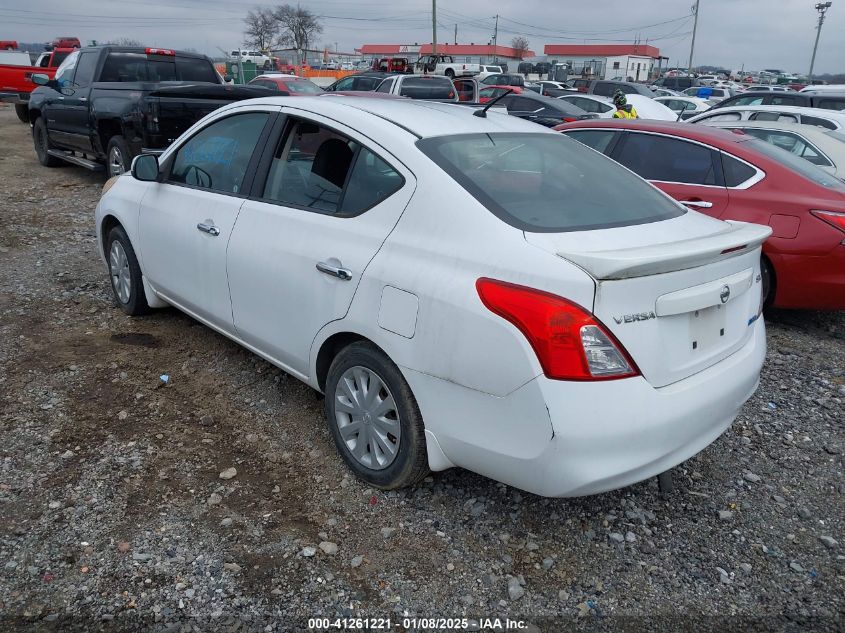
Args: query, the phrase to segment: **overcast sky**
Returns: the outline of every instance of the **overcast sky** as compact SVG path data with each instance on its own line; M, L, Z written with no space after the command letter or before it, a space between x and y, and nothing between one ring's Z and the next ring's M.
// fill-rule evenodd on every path
M499 43L507 46L515 35L524 35L539 55L546 43L625 43L639 39L659 47L663 55L670 57L670 65L686 65L689 54L694 0L606 0L561 2L553 0L448 0L438 7L438 42L453 41L456 23L459 43L485 43L493 37L494 14L499 12ZM84 42L130 37L152 46L195 49L211 55L220 55L219 48L230 49L243 42L243 15L256 5L275 6L281 3L263 0L18 0L2 1L0 39L47 41L58 35L76 35ZM694 63L749 69L777 68L800 73L808 72L817 18L814 0L701 0ZM314 0L300 3L323 18L324 32L317 43L348 52L365 43L410 43L431 41L431 2L427 0ZM834 0L823 28L815 72L845 72L845 0Z

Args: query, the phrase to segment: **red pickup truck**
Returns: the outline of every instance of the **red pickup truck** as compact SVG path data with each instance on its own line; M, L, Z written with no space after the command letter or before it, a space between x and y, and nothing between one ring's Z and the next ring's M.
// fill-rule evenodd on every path
M27 66L0 64L0 101L14 104L16 113L22 122L28 123L28 103L30 94L37 86L31 82L32 73L40 73L47 74L51 79L55 74L57 68L67 56L75 50L74 48L56 48L49 52L42 53L34 66Z
M5 50L18 50L18 45L17 41L10 41L0 40L0 49Z

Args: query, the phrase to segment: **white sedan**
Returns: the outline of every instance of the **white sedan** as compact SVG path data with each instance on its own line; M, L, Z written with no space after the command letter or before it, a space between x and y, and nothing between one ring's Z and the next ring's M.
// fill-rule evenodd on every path
M671 110L677 115L681 115L681 120L685 120L699 113L709 110L713 105L706 100L696 97L679 96L677 97L655 97L654 101L663 104Z
M616 110L611 99L602 96L577 93L562 95L555 98L566 101L588 112L597 114L599 118L612 118L613 114Z
M516 117L446 104L356 97L269 97L230 104L212 112L182 135L161 156L139 155L128 173L109 180L95 212L98 241L118 306L131 316L171 304L325 394L326 421L343 460L365 482L384 489L414 484L429 472L459 466L540 495L573 496L615 489L662 473L701 451L723 433L756 388L766 349L761 303L760 252L768 227L720 221L688 210L613 161L569 138Z

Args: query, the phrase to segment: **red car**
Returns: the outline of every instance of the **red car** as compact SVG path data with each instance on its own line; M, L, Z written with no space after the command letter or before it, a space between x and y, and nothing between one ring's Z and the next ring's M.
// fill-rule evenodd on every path
M251 85L258 85L276 91L286 92L291 96L309 96L318 95L324 93L323 89L308 79L291 75L273 74L264 74L256 77L248 83Z
M508 91L515 95L522 94L524 88L517 86L512 86L494 85L492 86L484 87L479 92L479 103L486 103Z
M845 309L845 183L801 158L749 135L690 124L637 120L594 120L561 125L554 128L608 156L630 169L688 207L717 218L769 225L774 231L763 247L763 286L767 304L782 308Z

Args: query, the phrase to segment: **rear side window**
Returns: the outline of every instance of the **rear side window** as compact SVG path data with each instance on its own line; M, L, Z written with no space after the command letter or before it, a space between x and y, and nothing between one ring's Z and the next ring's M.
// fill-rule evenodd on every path
M778 94L771 96L769 103L772 105L801 105L798 98L790 95Z
M801 176L819 185L845 193L845 184L834 176L803 159L775 146L755 138L748 141L749 146L771 159L780 163L787 168Z
M454 99L455 95L455 88L451 81L447 77L428 76L426 77L405 77L402 81L400 88L399 95L409 97L415 99Z
M722 165L726 187L738 187L745 183L756 175L756 170L747 164L726 154L722 153Z
M701 185L716 185L716 171L714 163L714 153L711 149L694 143L679 139L639 133L629 133L623 142L622 148L614 158L645 179L659 181Z
M817 107L822 109L837 110L845 110L845 98L827 98L825 99L819 99Z
M374 206L400 189L404 183L402 176L386 162L374 153L356 142L328 128L306 121L297 121L292 124L276 150L262 197L266 200L322 213L352 216L359 214Z
M390 93L395 79L390 78L384 80L378 87L375 92L384 93Z
M615 91L615 85L603 82L597 82L593 90L593 94L601 96L612 96Z
M417 142L419 149L497 217L518 229L535 232L561 232L598 229L654 222L682 215L686 212L654 188L608 159L559 134L490 133L454 135L423 139Z
M618 133L612 130L574 130L569 132L565 132L568 136L601 153L606 154L608 149L615 138L617 137Z
M831 130L838 130L837 126L832 122L828 120L817 117L802 115L801 120L801 124L812 125Z
M811 144L805 139L797 134L789 132L776 130L769 130L754 128L748 128L743 131L747 134L753 136L802 158L818 166L832 166L831 162L824 156L820 150Z
M734 105L738 106L743 105L762 105L765 96L746 96L745 97L741 97L735 100L732 100L730 105Z
M751 115L750 119L757 121L783 121L791 123L798 123L798 115L787 114L778 112L756 112Z
M293 93L300 94L319 94L323 92L321 88L312 82L305 80L294 80L285 82L285 87L292 95Z
M201 58L178 57L163 55L149 55L138 52L113 52L108 55L101 73L100 82L149 82L182 81L209 83L219 83L213 67L208 60Z
M241 193L245 175L259 138L268 118L268 113L255 113L238 114L214 122L192 137L177 151L169 177L169 181L224 193Z
M738 121L742 119L741 113L737 112L727 112L729 113L718 114L704 117L696 121Z

